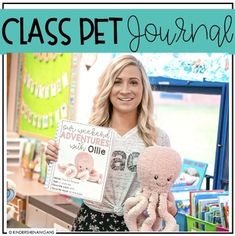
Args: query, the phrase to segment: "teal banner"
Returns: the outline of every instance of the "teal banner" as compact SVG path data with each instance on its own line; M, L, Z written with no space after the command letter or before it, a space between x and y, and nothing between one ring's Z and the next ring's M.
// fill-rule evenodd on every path
M21 52L223 52L235 54L235 10L199 10L185 9L181 10L137 9L79 9L73 10L67 9L63 10L59 9L23 10L22 9L16 10L0 10L0 26L1 30L0 43L0 50L2 54L6 53Z

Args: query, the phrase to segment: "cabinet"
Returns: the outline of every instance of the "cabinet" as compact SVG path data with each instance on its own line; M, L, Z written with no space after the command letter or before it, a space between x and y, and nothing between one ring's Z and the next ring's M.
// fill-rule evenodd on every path
M54 192L48 192L44 185L39 182L38 181L39 177L38 173L34 173L33 178L34 179L28 179L23 177L22 173L22 169L18 166L12 165L8 165L7 168L7 179L9 179L15 183L16 187L16 192L17 190L16 196L10 203L10 205L14 206L15 210L16 210L13 218L17 221L21 222L22 223L26 223L26 221L29 221L30 225L36 222L32 222L29 220L35 219L37 220L37 224L43 220L43 217L38 216L34 217L32 217L32 219L27 218L27 212L26 208L28 205L30 206L27 201L30 196L48 196L48 200L47 198L42 202L47 203L48 203L50 198L52 198L51 203L55 202L55 199L51 196L58 196L58 194ZM37 212L34 208L29 208L29 215L33 215L31 213L39 214L41 208L37 206L35 206L39 208ZM44 222L43 227L45 227L45 223ZM32 207L35 204L31 204ZM44 212L46 208L45 207Z
M27 205L26 212L26 224L28 227L35 228L54 228L58 231L71 231L72 227L73 226L69 224L52 215L47 213L36 207L31 204L28 203Z
M71 231L72 227L73 226L69 224L49 214L47 214L47 228L55 228L57 232L58 231Z
M30 204L27 204L26 211L26 224L28 227L35 228L46 228L47 223L46 219L47 217L47 213L43 211L38 208L37 208Z
M19 138L7 138L7 164L14 165L19 165L20 163L21 158L23 153L23 150L25 139Z

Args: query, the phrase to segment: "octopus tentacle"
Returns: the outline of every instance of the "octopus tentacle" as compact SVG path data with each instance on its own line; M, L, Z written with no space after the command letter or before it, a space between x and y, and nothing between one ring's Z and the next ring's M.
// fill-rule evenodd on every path
M169 231L174 231L177 225L175 218L167 211L167 193L162 193L161 195L160 193L160 198L158 210L159 215L165 222L165 226L163 230L161 230L166 232Z
M142 195L137 195L139 196L129 198L125 203L124 210L125 213L124 216L125 221L128 226L130 231L138 231L138 218L141 213L147 208L148 204L148 199Z
M148 216L143 223L140 231L152 231L152 227L154 224L156 220L156 205L158 201L158 194L152 194L149 199L149 203L147 209Z

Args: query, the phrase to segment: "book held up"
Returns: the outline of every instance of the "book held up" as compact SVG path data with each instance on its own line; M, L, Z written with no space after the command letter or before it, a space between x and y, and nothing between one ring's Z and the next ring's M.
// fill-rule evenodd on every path
M107 175L112 146L113 132L111 128L102 127L91 125L78 123L73 121L65 120L61 120L58 125L56 135L56 139L59 149L57 162L51 162L48 167L47 177L45 185L48 190L75 197L83 199L101 202L102 200Z

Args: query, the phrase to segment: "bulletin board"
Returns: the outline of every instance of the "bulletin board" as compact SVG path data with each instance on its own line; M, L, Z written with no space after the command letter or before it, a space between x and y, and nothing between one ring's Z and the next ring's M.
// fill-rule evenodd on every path
M27 53L23 55L22 66L22 70L20 100L19 123L19 133L26 136L38 138L46 140L54 138L58 121L64 118L69 118L69 102L70 94L71 76L72 54L66 53Z

